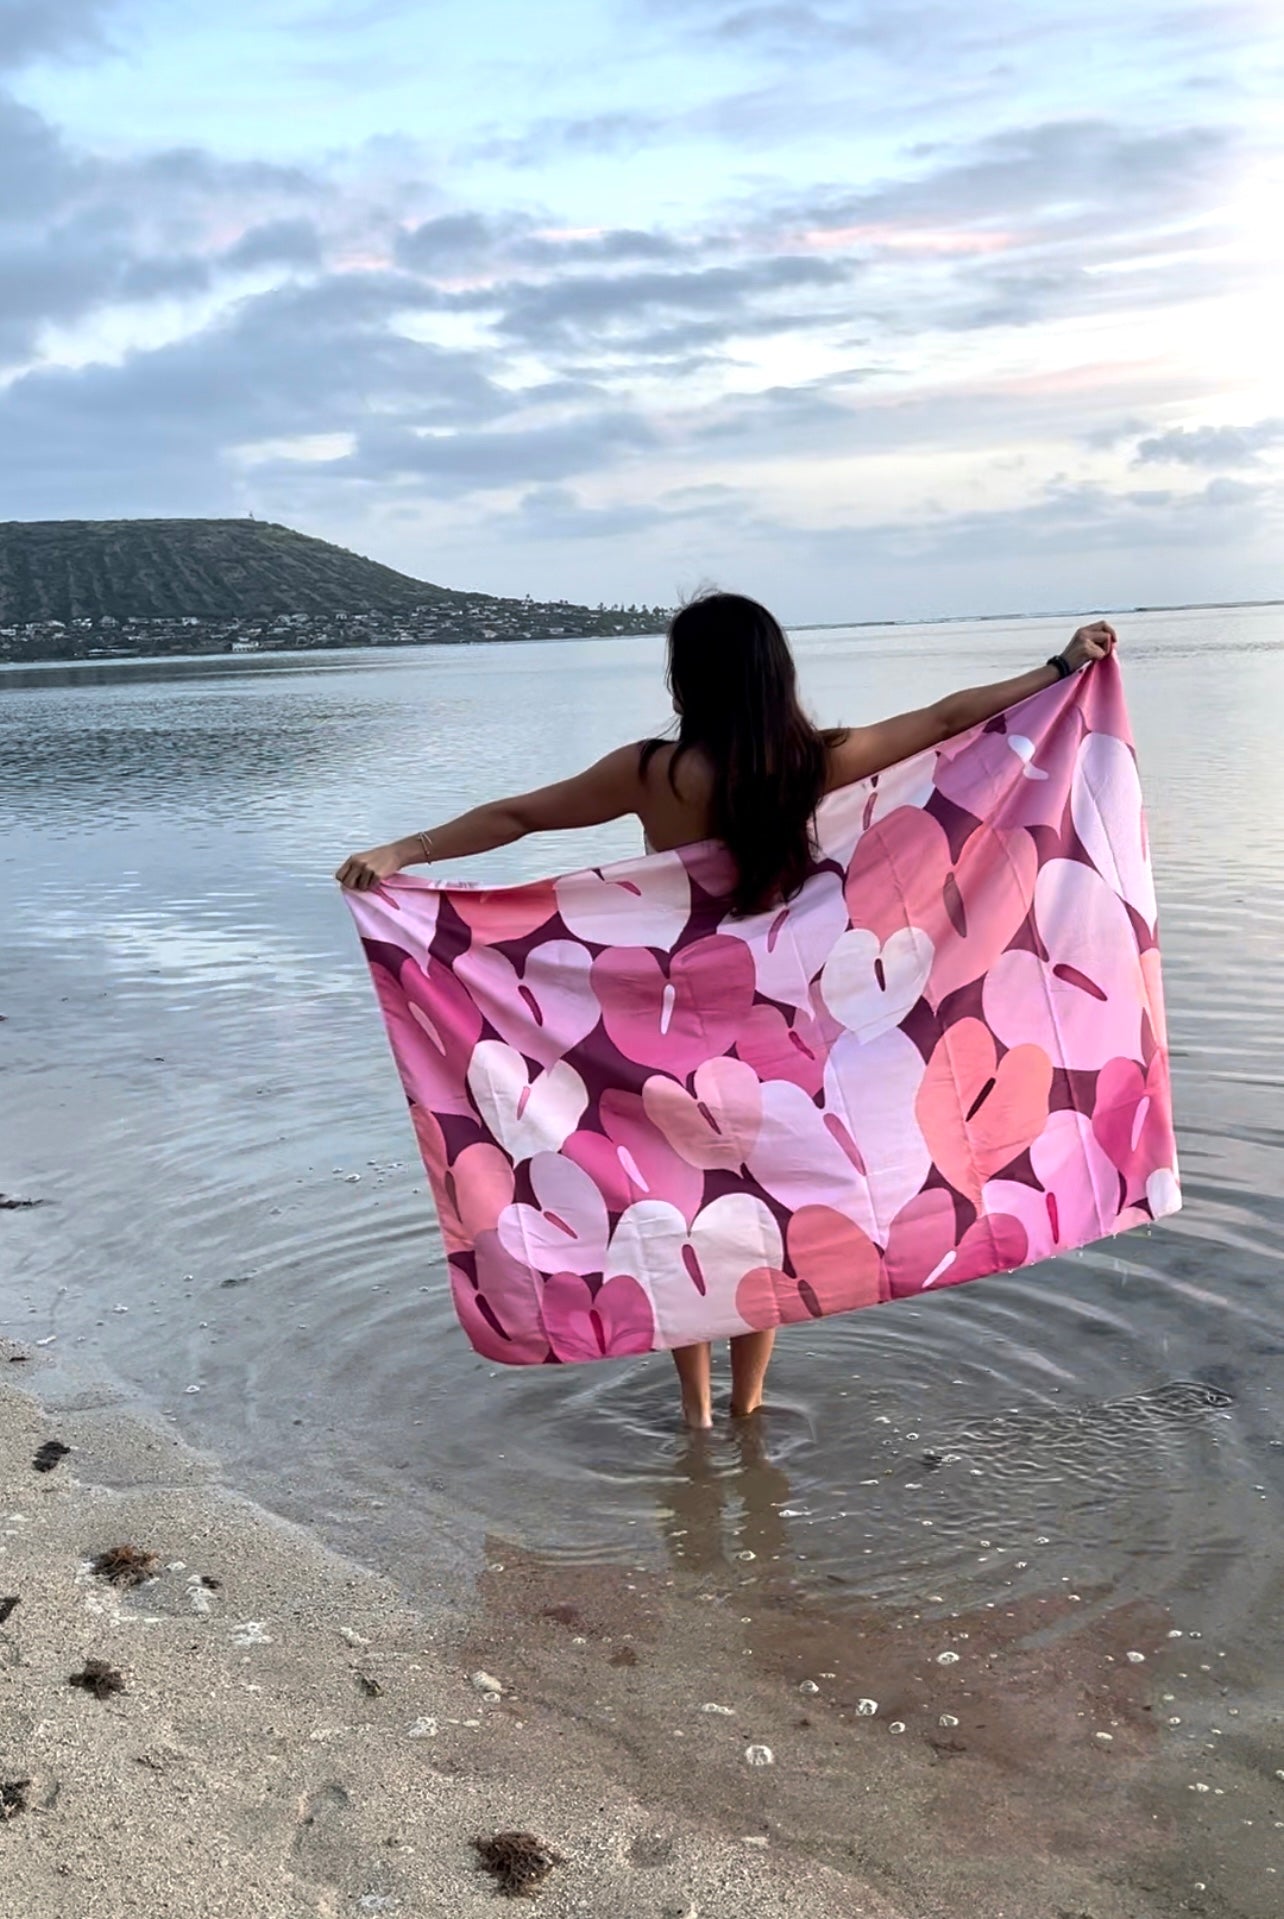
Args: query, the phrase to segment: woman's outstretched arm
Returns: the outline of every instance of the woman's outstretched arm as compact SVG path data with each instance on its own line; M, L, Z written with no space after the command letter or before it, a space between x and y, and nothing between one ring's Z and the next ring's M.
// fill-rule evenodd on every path
M1061 674L1049 663L1007 680L950 694L930 706L865 727L852 727L830 753L830 787L842 786L877 773L992 718L1009 707L1056 683ZM1072 671L1104 657L1115 648L1117 635L1107 622L1102 621L1078 629L1062 655Z
M335 875L341 884L354 890L366 890L407 866L473 856L513 842L535 832L581 828L599 824L636 811L641 791L638 745L619 748L574 777L519 796L481 805L443 824L346 858Z

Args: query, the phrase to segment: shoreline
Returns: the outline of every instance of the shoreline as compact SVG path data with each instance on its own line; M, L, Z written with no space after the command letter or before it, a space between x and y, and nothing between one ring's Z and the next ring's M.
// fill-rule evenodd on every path
M0 1824L0 1867L15 1910L39 1919L117 1915L290 1919L352 1911L423 1914L494 1911L495 1886L478 1866L472 1839L510 1829L531 1830L563 1855L540 1898L547 1914L741 1913L900 1916L876 1895L853 1895L840 1877L679 1817L607 1776L592 1733L511 1678L502 1644L491 1653L503 1693L479 1692L468 1639L405 1603L389 1580L340 1556L225 1487L216 1464L134 1412L47 1414L29 1392L0 1377L0 1596L19 1600L0 1628L0 1781L25 1802ZM158 1556L158 1576L129 1590L94 1577L91 1557L125 1541ZM101 1700L67 1682L91 1658L119 1671L125 1690ZM72 1449L48 1474L33 1470L34 1454L54 1433Z
M445 650L494 646L520 646L637 639L663 639L663 629L640 628L625 632L569 634L536 634L511 636L393 640L312 647L258 647L224 651L133 653L104 652L26 660L0 657L0 669L64 668L71 666L138 665L159 662L241 662L279 657L294 659L332 655L357 655L386 651ZM920 619L906 617L836 621L786 622L787 633L895 631L899 628L1021 623L1083 618L1083 608L1034 611L938 615ZM1172 613L1263 610L1284 605L1284 598L1240 601L1118 606L1097 609L1101 617L1115 618Z
M153 1919L286 1919L364 1911L419 1915L493 1910L494 1888L475 1862L473 1838L513 1828L532 1831L564 1857L540 1894L544 1912L613 1918L954 1919L961 1904L985 1919L1172 1919L1178 1913L1269 1919L1284 1802L1268 1728L1241 1718L1233 1739L1200 1740L1197 1763L1160 1722L1160 1686L1190 1694L1189 1656L1164 1611L1134 1603L1078 1620L1066 1593L965 1614L831 1614L818 1602L719 1561L695 1592L625 1566L555 1565L495 1537L467 1608L429 1616L392 1583L228 1488L218 1462L129 1407L49 1412L0 1351L0 1595L20 1600L0 1629L0 1784L29 1779L25 1808L0 1825L5 1881L30 1919L96 1919L136 1910ZM130 1591L93 1577L90 1557L126 1541L158 1556L160 1576ZM67 1680L93 1657L120 1670L127 1690L102 1702ZM52 1438L72 1448L48 1474L33 1470L36 1449ZM1180 1707L1189 1725L1217 1703L1213 1682ZM470 1675L496 1677L501 1694L481 1696ZM766 1746L771 1763L747 1764L748 1749Z

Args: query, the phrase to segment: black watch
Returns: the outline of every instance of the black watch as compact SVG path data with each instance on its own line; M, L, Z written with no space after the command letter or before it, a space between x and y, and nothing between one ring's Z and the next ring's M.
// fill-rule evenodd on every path
M1063 654L1059 654L1050 657L1045 664L1055 667L1061 679L1071 676L1074 670Z

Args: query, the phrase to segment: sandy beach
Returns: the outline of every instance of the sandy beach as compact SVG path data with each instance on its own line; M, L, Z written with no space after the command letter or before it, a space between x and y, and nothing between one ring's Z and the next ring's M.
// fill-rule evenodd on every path
M561 1857L537 1895L545 1913L712 1919L738 1914L939 1919L965 1908L989 1919L1159 1919L1183 1913L1272 1914L1284 1796L1265 1729L1242 1726L1196 1766L1209 1791L1195 1794L1191 1759L1164 1739L1155 1700L1180 1669L1191 1693L1191 1658L1164 1615L1135 1606L1098 1620L1091 1634L1047 1629L1084 1596L1049 1603L1040 1621L994 1611L946 1625L922 1617L837 1624L808 1606L741 1617L733 1592L700 1607L620 1568L550 1568L511 1551L489 1564L470 1607L433 1618L405 1605L394 1587L229 1491L214 1460L183 1446L164 1426L109 1404L51 1417L28 1391L35 1367L0 1351L0 1599L17 1599L0 1628L0 1779L10 1815L0 1824L5 1910L39 1919L177 1918L288 1919L359 1912L422 1915L494 1911L497 1891L472 1842L511 1829L531 1832ZM156 1557L155 1577L128 1588L94 1575L94 1557L126 1543ZM68 1681L96 1659L121 1677L104 1698ZM43 1473L33 1462L51 1440L71 1449ZM877 1686L877 1714L861 1708L862 1688Z

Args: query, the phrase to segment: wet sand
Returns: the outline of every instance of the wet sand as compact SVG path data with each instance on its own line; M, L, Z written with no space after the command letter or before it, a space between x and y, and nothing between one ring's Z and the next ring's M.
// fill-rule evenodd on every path
M623 1568L540 1564L498 1539L469 1604L432 1616L406 1606L395 1587L227 1490L215 1460L184 1447L165 1426L112 1408L51 1415L13 1381L39 1382L0 1349L0 1596L19 1599L0 1629L0 1788L30 1780L0 1831L7 1909L41 1919L184 1915L459 1914L494 1910L495 1886L477 1865L474 1837L528 1829L563 1856L538 1896L548 1915L930 1919L1168 1919L1185 1912L1258 1919L1277 1912L1284 1797L1278 1729L1217 1715L1232 1674L1155 1606L1094 1610L1088 1589L943 1618L932 1611L830 1616L817 1601L738 1584L734 1560L708 1566L698 1592ZM157 1556L157 1576L131 1590L94 1577L93 1556L126 1542ZM100 1700L68 1680L94 1658L119 1672L125 1688ZM51 1439L72 1449L45 1473L32 1463ZM473 1684L478 1671L500 1681L499 1698ZM750 1765L748 1748L767 1747L772 1763Z

